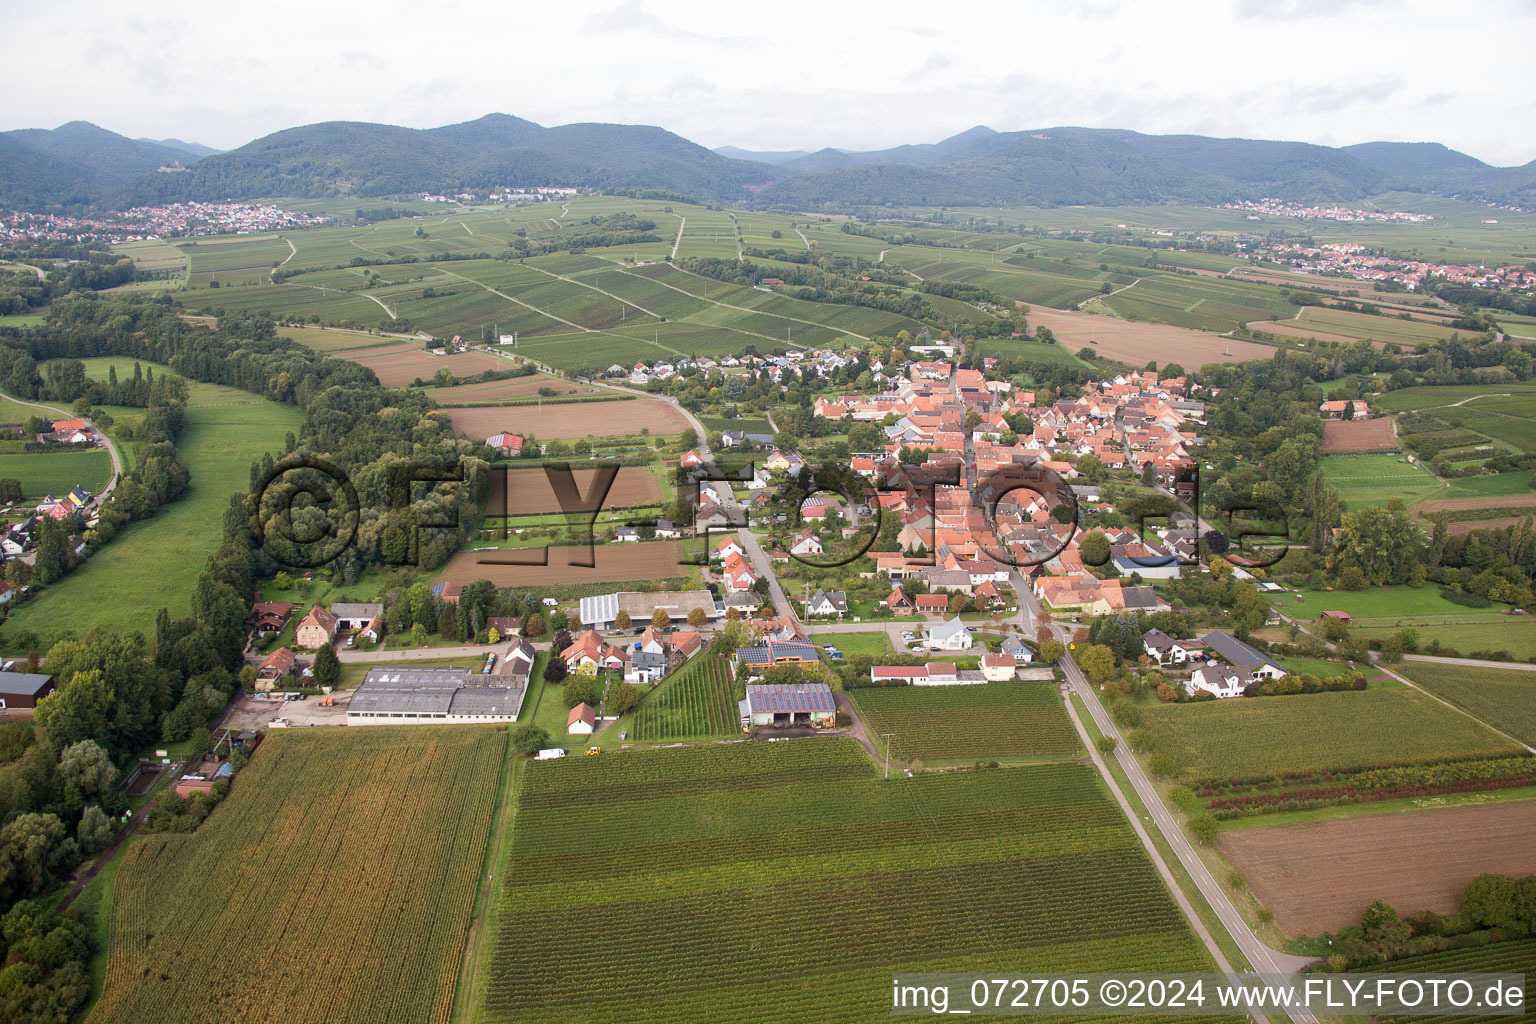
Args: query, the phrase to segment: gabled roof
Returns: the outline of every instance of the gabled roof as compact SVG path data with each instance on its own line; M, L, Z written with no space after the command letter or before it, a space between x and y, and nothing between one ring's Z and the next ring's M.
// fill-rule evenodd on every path
M754 713L773 713L778 714L824 712L834 712L836 708L835 700L828 684L807 682L798 684L754 684L746 686L747 700Z
M1215 651L1221 658L1240 670L1251 673L1266 665L1281 667L1267 655L1224 631L1214 630L1205 635L1202 639L1206 646Z

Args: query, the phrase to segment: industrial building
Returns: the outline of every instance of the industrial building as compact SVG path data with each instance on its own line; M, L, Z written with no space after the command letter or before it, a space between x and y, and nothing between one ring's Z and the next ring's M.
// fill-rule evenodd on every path
M610 630L620 610L627 613L634 624L641 625L649 623L656 610L664 610L676 626L686 622L690 612L697 608L703 612L708 622L715 622L723 618L724 612L710 592L692 591L625 592L581 598L580 615L584 629Z
M526 692L526 686L476 685L482 681L505 682L514 677L473 675L468 669L444 667L378 667L370 670L351 698L347 708L347 725L414 724L469 724L516 721Z

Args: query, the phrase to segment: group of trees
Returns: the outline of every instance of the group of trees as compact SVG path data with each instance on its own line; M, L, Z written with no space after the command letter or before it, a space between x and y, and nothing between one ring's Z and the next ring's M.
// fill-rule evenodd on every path
M1365 910L1359 925L1343 928L1333 940L1338 951L1327 959L1330 970L1339 971L1371 967L1401 958L1536 934L1536 875L1517 878L1487 872L1467 884L1462 892L1460 913L1448 915L1427 911L1405 919L1385 901L1374 901Z

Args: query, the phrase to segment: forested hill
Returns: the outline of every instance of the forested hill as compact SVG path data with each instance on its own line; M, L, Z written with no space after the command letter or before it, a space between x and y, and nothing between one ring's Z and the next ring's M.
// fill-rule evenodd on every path
M196 157L202 147L128 139L79 121L54 130L0 133L0 208L112 207L169 201L339 196L376 197L512 185L562 185L618 192L649 191L799 210L841 210L870 205L1108 205L1171 202L1213 203L1260 198L1350 202L1390 189L1431 192L1536 206L1536 166L1497 168L1437 144L1374 143L1338 148L1299 143L1068 128L1000 133L981 125L942 141L875 151L711 151L658 127L589 123L547 127L501 113L474 120L425 130L361 122L330 122L285 129L228 152ZM189 169L163 173L159 167L178 161Z
M590 123L547 128L509 115L493 114L474 121L425 130L356 122L330 122L280 131L235 150L201 159L187 174L148 174L133 182L117 199L126 203L198 199L351 194L369 196L503 185L559 185L613 190L656 189L716 197L741 197L746 185L769 182L773 172L764 165L726 158L657 127Z
M184 149L146 140L132 140L83 121L73 121L52 130L24 129L0 133L0 208L38 209L55 206L90 205L145 173L179 162L186 163L197 158Z

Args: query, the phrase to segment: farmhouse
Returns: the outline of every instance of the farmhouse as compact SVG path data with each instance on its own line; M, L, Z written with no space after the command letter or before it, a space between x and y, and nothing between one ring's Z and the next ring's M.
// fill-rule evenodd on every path
M384 608L382 604L374 603L338 603L330 605L329 610L336 620L338 632L354 632L367 629L373 621L383 615Z
M295 671L296 654L287 647L280 647L262 661L257 668L255 688L257 692L267 692L272 690Z
M56 688L56 681L54 676L46 674L11 672L0 672L0 709L6 710L35 708L40 700L53 693Z
M1336 400L1322 402L1319 407L1320 414L1326 418L1355 419L1367 419L1370 415L1370 408L1364 400Z
M335 616L328 610L315 605L296 628L295 641L299 647L310 650L315 650L334 641L337 632L338 622Z
M486 619L487 630L495 630L500 638L516 637L521 635L522 622L520 617L494 616Z
M410 724L450 724L508 722L516 720L526 692L526 687L472 685L485 677L473 676L464 668L430 667L407 668L384 667L371 669L353 695L347 707L347 725Z
M622 669L629 659L629 655L624 651L604 641L600 634L593 630L588 630L577 640L560 652L559 656L566 662L568 671L577 672L588 664L596 670Z
M828 684L806 682L792 685L781 684L767 685L749 684L746 688L746 698L741 703L742 727L757 726L809 724L820 726L830 726L835 722L836 704Z
M650 621L657 610L665 611L674 624L684 623L691 612L697 609L704 614L708 622L715 622L724 617L724 611L708 591L658 591L654 592L624 592L581 598L579 614L582 624L587 629L610 630L620 611L625 611L636 625Z
M520 454L525 443L525 439L519 435L506 432L502 432L489 436L486 441L487 446L505 455L516 455Z
M293 607L292 603L256 602L252 607L253 631L259 638L281 632L291 617Z
M948 611L949 599L945 594L919 594L914 598L917 612L928 615L943 615Z
M1288 673L1267 655L1225 632L1212 631L1201 638L1206 647L1213 651L1238 672L1244 685L1258 679L1279 679Z

